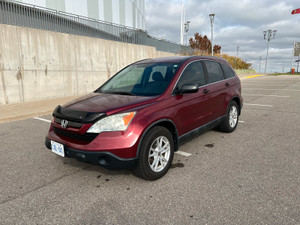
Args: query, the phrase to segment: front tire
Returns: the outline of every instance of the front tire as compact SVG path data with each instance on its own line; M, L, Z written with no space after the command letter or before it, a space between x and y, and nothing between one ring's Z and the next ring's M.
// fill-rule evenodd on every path
M149 130L143 139L140 147L138 163L136 169L136 175L144 179L149 180L155 180L160 178L165 175L168 171L172 162L174 154L174 143L172 135L169 130L164 127L158 126Z
M219 126L219 128L221 131L229 133L234 131L236 128L238 124L239 116L239 108L236 102L234 101L233 101L229 104L226 116Z

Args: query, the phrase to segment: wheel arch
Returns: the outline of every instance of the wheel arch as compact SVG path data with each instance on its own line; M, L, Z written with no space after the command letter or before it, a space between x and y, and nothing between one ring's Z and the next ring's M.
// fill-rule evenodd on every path
M179 142L178 133L175 123L172 120L168 119L162 119L157 121L156 121L148 126L144 131L142 134L142 135L138 144L138 147L136 155L138 157L141 145L142 142L144 138L148 131L154 127L159 126L165 127L165 128L169 130L172 135L174 143L174 151L177 151L179 146Z

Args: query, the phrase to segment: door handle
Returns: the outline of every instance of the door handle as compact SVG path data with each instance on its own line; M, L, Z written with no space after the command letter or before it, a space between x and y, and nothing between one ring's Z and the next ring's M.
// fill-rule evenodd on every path
M208 89L204 89L203 92L204 94L205 92L205 94L209 92L209 90Z
M225 86L229 87L227 86L229 86L231 85L227 82L226 81Z

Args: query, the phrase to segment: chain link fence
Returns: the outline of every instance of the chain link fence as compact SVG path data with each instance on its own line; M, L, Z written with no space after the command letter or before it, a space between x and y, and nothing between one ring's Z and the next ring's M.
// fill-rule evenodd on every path
M179 53L190 54L194 51L190 47L181 45L164 40L152 37L144 30L136 29L90 18L69 13L54 10L38 6L27 4L12 1L0 0L0 23L4 24L13 25L58 32L92 37L122 42L137 44L156 47L157 51L162 51L174 53Z

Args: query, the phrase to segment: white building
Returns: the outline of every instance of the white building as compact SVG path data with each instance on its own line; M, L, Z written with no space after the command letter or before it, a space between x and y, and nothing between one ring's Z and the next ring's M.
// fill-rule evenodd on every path
M144 30L145 30L145 0L18 0L21 2L39 6L57 10L60 11L74 14L92 18L104 21Z

